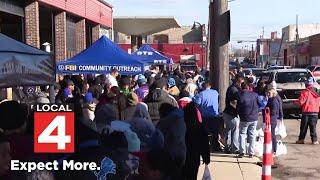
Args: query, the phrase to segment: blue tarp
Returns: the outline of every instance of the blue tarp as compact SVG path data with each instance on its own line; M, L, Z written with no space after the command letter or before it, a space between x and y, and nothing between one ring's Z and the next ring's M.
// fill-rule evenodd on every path
M150 65L151 64L173 64L173 63L172 59L163 55L151 47L150 45L146 44L144 45L143 45L135 52L133 54L134 57L138 57L142 59L143 62Z
M130 55L123 50L117 45L115 44L105 36L103 36L88 48L70 59L57 63L57 73L70 74L103 74L110 73L112 69L117 68L120 74L127 75L131 75L143 73L144 69L144 63L137 58Z

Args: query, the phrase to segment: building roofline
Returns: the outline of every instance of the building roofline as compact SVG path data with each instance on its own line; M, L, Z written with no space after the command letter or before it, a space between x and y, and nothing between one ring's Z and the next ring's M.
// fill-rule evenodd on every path
M114 16L114 19L175 19L175 20L177 19L173 16Z
M110 6L108 7L113 8L113 7L114 6L109 3L103 0L97 0L107 6Z

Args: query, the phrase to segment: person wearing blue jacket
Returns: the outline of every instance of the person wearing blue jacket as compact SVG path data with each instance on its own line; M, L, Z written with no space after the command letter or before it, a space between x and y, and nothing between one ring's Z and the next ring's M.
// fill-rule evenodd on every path
M237 103L237 113L239 114L240 120L240 125L239 129L240 133L240 153L238 157L241 158L245 155L246 151L246 146L247 140L249 144L248 151L247 150L250 159L254 156L255 134L255 132L257 124L259 111L259 107L258 94L254 92L249 91L249 87L247 83L242 83L241 88L243 89L242 90L239 94L239 99Z
M256 129L258 130L262 128L263 126L263 112L268 102L268 98L266 94L267 88L267 83L263 80L259 80L257 84L257 86L254 90L258 95L259 106L259 110L258 123Z
M277 125L277 120L283 118L282 107L282 102L281 98L278 94L275 88L268 88L267 93L266 93L268 97L268 102L266 107L269 107L270 111L271 128L272 140L272 147L274 154L276 153L277 149L277 141L275 131L275 129Z
M208 133L212 134L211 144L214 151L220 151L221 149L219 142L219 128L220 124L219 119L219 94L216 90L212 89L211 90L212 84L208 81L207 81L203 83L203 86L205 90L202 91L193 98L193 102L197 104L201 113L203 120L204 125Z

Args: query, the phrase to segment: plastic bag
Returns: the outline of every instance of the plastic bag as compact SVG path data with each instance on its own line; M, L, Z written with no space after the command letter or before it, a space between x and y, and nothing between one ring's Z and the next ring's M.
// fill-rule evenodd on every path
M285 155L287 154L287 148L285 144L280 140L278 140L277 143L277 147L276 156Z
M261 137L259 137L257 141L255 143L255 155L258 157L262 157L263 155L263 138Z
M280 136L282 140L283 139L287 136L286 128L283 120L282 118L282 120L278 120L277 125L275 132L275 134Z
M205 168L202 180L211 180L212 179L210 173L210 169L209 171L208 165L205 165Z

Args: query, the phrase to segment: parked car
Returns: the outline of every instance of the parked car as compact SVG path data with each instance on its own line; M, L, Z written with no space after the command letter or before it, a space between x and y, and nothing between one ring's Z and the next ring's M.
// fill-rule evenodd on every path
M316 80L320 79L320 66L318 65L311 65L313 66L308 66L307 69L310 70L315 79L318 79Z
M241 67L246 68L257 68L257 66L253 64L243 63L241 63Z
M246 75L248 75L250 70L252 71L253 75L257 76L257 77L261 75L265 70L266 72L266 69L260 68L246 68L242 71L244 71Z
M276 65L272 65L268 67L267 70L270 71L280 69L289 69L293 67L289 66L284 66Z
M275 81L277 85L277 90L283 102L283 110L285 114L300 114L300 108L297 104L293 103L300 97L301 91L305 89L305 82L309 77L313 77L310 71L306 69L278 69L276 70L270 71L270 76L269 81ZM317 83L316 83L315 87L319 88L319 84Z

